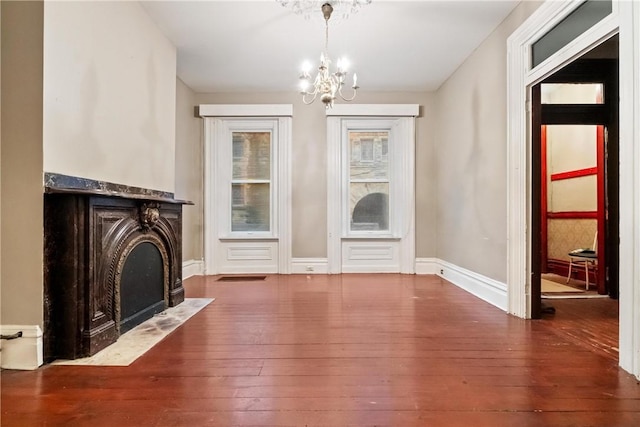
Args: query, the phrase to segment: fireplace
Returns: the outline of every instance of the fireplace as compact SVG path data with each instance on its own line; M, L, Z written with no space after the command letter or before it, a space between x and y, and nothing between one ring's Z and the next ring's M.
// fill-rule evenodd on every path
M182 205L189 202L174 199L172 194L58 175L47 174L44 201L45 243L45 303L44 342L45 360L50 361L57 358L72 359L91 356L117 340L120 335L168 307L177 305L183 301L184 295L181 279L181 245Z

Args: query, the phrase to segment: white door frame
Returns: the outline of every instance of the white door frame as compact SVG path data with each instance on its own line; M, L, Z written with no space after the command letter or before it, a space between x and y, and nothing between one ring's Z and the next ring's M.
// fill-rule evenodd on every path
M327 151L328 155L327 168L327 222L328 236L327 245L328 273L333 274L342 273L342 245L343 235L342 204L343 185L342 138L343 134L342 119L387 119L391 118L404 119L398 123L402 128L399 133L406 135L405 141L399 141L403 145L402 156L398 164L401 166L404 188L398 199L398 204L403 207L399 211L399 227L402 231L400 238L395 240L399 242L399 272L407 274L415 273L415 119L419 114L419 104L339 104L327 110Z
M507 59L508 73L507 109L508 113L507 159L508 186L507 275L509 312L523 318L531 318L531 285L530 244L531 216L530 107L529 103L531 87L613 35L619 32L620 50L620 233L619 300L620 314L619 363L622 368L640 377L640 263L636 260L640 253L640 152L640 125L637 119L640 115L640 26L640 3L613 0L613 13L591 28L532 70L530 63L531 44L557 24L583 2L568 2L546 1L508 39Z
M277 212L278 270L278 274L289 274L292 255L291 243L292 239L291 218L291 160L292 138L292 122L293 108L292 104L252 104L248 105L204 104L198 106L199 114L204 120L204 231L204 273L210 275L219 273L216 263L216 251L218 236L218 219L216 202L217 198L216 188L218 179L216 169L217 148L214 143L216 134L215 122L214 118L279 118L277 157L278 169L276 177L276 184L278 188Z

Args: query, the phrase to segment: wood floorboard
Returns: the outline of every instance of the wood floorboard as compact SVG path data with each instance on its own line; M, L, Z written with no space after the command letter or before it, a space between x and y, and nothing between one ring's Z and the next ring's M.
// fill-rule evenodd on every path
M617 301L609 298L602 299L575 299L551 300L546 303L555 309L555 314L546 316L540 321L550 332L567 340L616 361L618 360L618 336L619 314Z
M508 315L435 276L383 275L269 276L261 282L218 282L215 277L194 277L185 281L186 297L213 297L217 299L128 367L70 366L49 365L32 372L3 371L1 375L1 426L377 426L617 426L640 426L640 387L638 380L617 368L617 304L611 300L554 300L557 315L529 322Z

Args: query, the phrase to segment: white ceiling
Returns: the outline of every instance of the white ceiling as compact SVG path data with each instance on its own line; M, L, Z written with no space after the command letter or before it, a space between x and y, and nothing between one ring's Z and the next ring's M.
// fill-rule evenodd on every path
M320 10L307 20L283 7L274 0L240 1L211 1L142 1L143 7L177 48L178 76L196 92L297 91L299 66L306 60L316 64L324 46L324 22ZM333 60L345 55L351 63L351 70L357 72L361 91L427 91L437 89L447 78L511 11L520 2L503 0L447 1L416 1L374 0L356 13L343 20L335 11L329 25L329 52Z

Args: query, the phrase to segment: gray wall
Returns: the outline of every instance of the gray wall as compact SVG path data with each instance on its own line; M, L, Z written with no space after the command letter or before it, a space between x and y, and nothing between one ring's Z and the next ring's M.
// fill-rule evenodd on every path
M325 258L327 254L327 173L326 118L324 108L319 102L311 105L304 105L298 94L292 91L291 93L230 93L196 94L196 104L273 104L282 103L293 104L293 163L292 167L293 233L292 250L294 258L309 257ZM370 93L362 89L357 98L358 103L421 104L421 115L416 122L416 179L417 257L434 257L436 248L435 239L435 175L433 141L434 111L432 93Z
M176 177L175 188L175 198L191 201L195 205L184 205L183 210L183 234L182 255L183 261L190 260L199 260L203 258L203 162L203 148L201 134L202 120L194 116L195 93L179 79L177 79L176 88L176 129L175 172Z
M437 125L436 131L437 195L437 257L443 260L502 282L506 282L506 250L507 214L506 203L507 185L506 132L507 126L506 41L510 35L541 3L526 1L521 3L481 45L475 50L435 94Z

